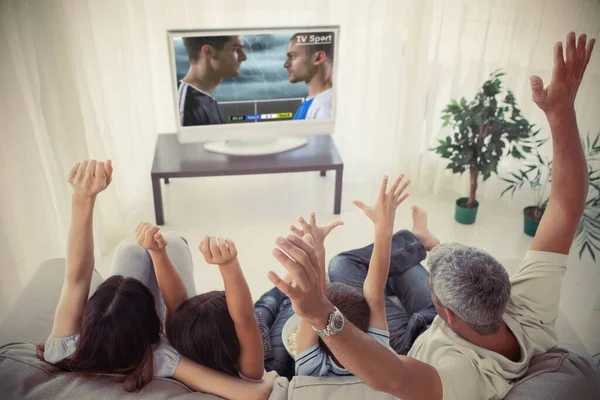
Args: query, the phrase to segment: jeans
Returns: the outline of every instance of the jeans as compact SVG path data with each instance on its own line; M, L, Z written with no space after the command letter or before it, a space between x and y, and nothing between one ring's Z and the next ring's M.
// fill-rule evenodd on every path
M149 251L142 247L134 240L125 240L120 243L115 252L113 259L111 271L111 275L120 275L137 279L149 288L154 297L156 310L162 321L164 326L166 310L166 306L159 288ZM167 241L167 251L169 256L180 273L181 277L187 288L188 297L196 296L196 289L193 277L192 257L186 240L174 233L165 233L164 236Z
M272 351L272 358L265 359L265 370L270 371L275 370L280 376L284 376L291 380L294 375L294 361L288 353L285 347L282 336L283 327L287 321L294 313L290 300L282 291L275 287L262 295L255 305L255 315L262 314L262 318L267 328L269 329L268 340L270 340Z
M392 238L390 269L386 286L385 299L387 321L390 335L390 346L399 354L406 355L417 338L431 324L437 313L432 301L431 294L428 284L429 274L420 263L426 256L426 252L422 244L417 237L407 230L402 230L395 233ZM331 282L339 282L347 284L357 289L362 293L364 282L366 278L373 249L373 244L364 247L341 253L331 260L329 266L329 276ZM392 300L392 296L397 296L403 308L398 307Z

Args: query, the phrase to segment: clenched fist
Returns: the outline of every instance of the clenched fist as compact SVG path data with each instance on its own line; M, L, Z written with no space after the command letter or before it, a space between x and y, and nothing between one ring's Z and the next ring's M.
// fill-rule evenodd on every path
M206 235L199 245L199 248L207 263L222 266L231 263L237 259L237 250L235 244L232 240Z
M75 165L70 169L68 182L72 185L73 192L78 198L85 199L94 198L97 194L106 189L112 180L112 173L113 171L111 159L105 163L94 160L86 160Z
M157 252L162 251L166 247L167 243L166 239L162 235L158 227L146 222L140 222L136 229L136 239L139 245L147 250Z

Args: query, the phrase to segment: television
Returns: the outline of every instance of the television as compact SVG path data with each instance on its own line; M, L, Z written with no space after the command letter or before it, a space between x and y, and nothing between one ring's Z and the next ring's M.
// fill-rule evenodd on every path
M171 64L171 80L178 139L180 143L203 142L208 151L239 155L269 154L289 150L304 145L309 135L332 134L335 124L336 78L339 26L204 30L168 30L168 41Z

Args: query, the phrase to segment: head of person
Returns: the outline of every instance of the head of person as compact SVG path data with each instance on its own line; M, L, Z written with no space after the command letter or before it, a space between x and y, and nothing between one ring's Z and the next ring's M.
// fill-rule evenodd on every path
M161 322L155 308L155 299L149 289L137 279L120 276L112 276L101 284L87 302L83 311L81 328L74 353L71 357L55 364L63 369L76 372L88 373L115 373L125 375L125 390L130 391L137 391L153 379L154 374L153 351L152 346L160 340ZM44 345L39 345L39 355L43 359Z
M288 73L289 81L293 83L302 82L308 82L323 69L332 66L333 62L333 32L311 32L309 33L297 33L293 35L288 44L287 57L284 66Z
M327 285L326 296L331 303L343 314L345 320L350 322L361 331L366 332L369 326L370 314L370 310L367 302L362 293L353 287L349 285L339 282L334 282ZM319 339L322 348L324 348L328 354L333 355L323 341Z
M240 356L240 346L233 321L229 314L224 291L213 291L192 297L183 302L173 314L169 316L166 332L169 340L173 347L182 355L200 364L229 374L237 377L239 372L237 364Z
M238 77L241 63L247 59L246 55L244 51L244 46L240 36L207 36L203 37L186 37L182 39L189 58L190 65L195 65L201 63L207 68L214 72L222 78L234 77Z
M430 270L430 278L429 283L432 294L432 299L439 316L456 332L466 329L472 330L479 335L489 335L499 331L503 323L503 317L511 295L511 285L508 274L505 269L494 257L483 251L475 248L454 243L437 245L429 254L428 263Z

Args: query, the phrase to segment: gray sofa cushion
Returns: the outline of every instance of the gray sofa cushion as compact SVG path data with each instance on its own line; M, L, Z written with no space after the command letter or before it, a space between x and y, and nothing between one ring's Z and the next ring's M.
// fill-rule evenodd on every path
M504 399L511 400L526 399L537 400L587 399L600 399L600 371L586 358L561 348L556 348L551 351L533 358L529 366L526 376L516 383Z
M204 394L194 393L184 385L172 379L156 378L138 392L130 393L124 391L117 375L101 374L85 375L63 372L53 365L40 360L35 354L35 345L21 342L10 344L0 347L0 391L3 399L83 399L168 399L218 399L218 397Z
M218 397L193 392L176 380L157 378L137 393L127 393L122 388L122 383L117 382L114 375L81 375L63 372L54 366L37 358L34 344L23 342L43 343L50 332L64 274L64 259L53 259L41 265L23 291L8 315L0 325L0 352L0 398L5 399L37 399L64 398L81 399L142 398L159 399L174 398L178 400L191 399L214 399ZM533 359L525 377L514 385L506 399L511 400L539 399L544 400L596 399L600 390L600 377L597 370L585 357L557 348ZM277 378L270 400L367 399L392 399L388 394L373 391L355 377L327 378L295 377L289 384L285 378ZM91 294L102 281L102 277L94 271L91 289Z

